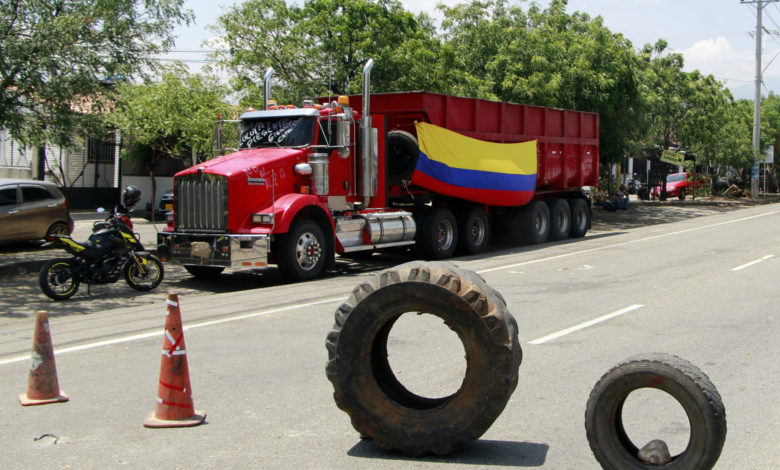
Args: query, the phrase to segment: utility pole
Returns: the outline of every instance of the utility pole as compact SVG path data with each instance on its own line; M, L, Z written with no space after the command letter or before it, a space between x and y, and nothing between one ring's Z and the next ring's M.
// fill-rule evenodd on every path
M753 124L753 145L755 153L754 164L751 173L751 197L757 198L759 191L758 181L759 177L759 165L757 157L760 153L760 130L761 96L762 70L761 64L762 44L762 16L763 4L775 2L779 0L739 0L744 4L755 4L757 9L755 40L756 38L755 69L754 115Z

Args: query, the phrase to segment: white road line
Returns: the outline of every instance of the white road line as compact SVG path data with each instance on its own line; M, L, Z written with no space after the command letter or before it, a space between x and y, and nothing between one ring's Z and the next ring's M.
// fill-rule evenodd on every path
M339 296L302 304L298 304L281 307L245 314L237 315L216 320L200 322L183 326L183 330L187 330L231 322L299 309L319 305L336 302L340 302L345 300L345 296ZM130 342L157 336L163 337L164 329L158 329L153 331L84 344L60 349L55 349L55 356L80 351L111 345ZM0 360L0 366L8 364L22 362L30 360L30 354L22 356L17 356L2 360Z
M775 256L770 254L765 256L761 258L747 263L731 269L731 271L739 271L744 269L762 262L763 261L773 258Z
M692 232L744 221L780 213L780 210L765 213L704 226L687 229L623 242L566 253L558 255L542 258L485 269L476 272L482 274L533 264L565 258L582 254L610 249L615 247L641 243L652 240Z
M635 304L630 306L603 316L594 319L548 335L532 341L530 341L530 344L538 345L583 329L638 309L643 307L645 305Z

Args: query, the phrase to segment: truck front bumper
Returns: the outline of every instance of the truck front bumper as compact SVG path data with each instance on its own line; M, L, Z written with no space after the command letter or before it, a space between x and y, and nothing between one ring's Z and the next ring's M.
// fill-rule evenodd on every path
M222 267L238 269L257 269L266 267L268 263L268 254L270 250L270 237L266 235L245 235L171 232L161 232L157 234L158 252L163 260L177 264Z

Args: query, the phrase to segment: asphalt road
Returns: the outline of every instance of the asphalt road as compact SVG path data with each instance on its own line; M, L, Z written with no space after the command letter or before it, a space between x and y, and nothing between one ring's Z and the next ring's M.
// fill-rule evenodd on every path
M495 251L483 256L454 259L458 266L478 272L505 297L518 324L524 355L518 387L501 416L480 440L447 457L411 458L377 449L370 440L361 440L332 399L332 387L325 377L325 337L332 327L334 310L374 266L358 265L318 281L286 285L269 274L243 276L257 288L235 289L243 277L236 275L198 285L185 278L163 285L180 293L195 407L208 413L207 424L190 429L152 430L141 427L144 416L154 409L165 306L163 292L111 299L126 286L109 286L90 299L67 303L23 302L25 275L1 293L0 375L0 468L399 468L479 468L512 466L558 469L598 469L584 436L583 417L588 394L599 377L616 363L638 353L663 352L679 355L700 367L718 388L726 407L728 435L717 469L771 469L780 456L780 410L777 405L780 372L776 280L779 275L780 205L770 204L651 226L598 232L582 240ZM457 389L464 366L463 351L453 333L429 316L404 315L392 332L389 346L391 364L402 382L417 393L440 397ZM72 397L69 403L21 408L15 397L26 389L31 331L30 312L43 307L52 312L51 326L61 387ZM653 438L663 438L678 452L686 439L688 424L673 401L653 394L638 396L628 408L629 435L641 445Z

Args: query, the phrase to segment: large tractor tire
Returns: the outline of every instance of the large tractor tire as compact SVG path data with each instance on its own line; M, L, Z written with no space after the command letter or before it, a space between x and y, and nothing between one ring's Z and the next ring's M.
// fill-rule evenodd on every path
M502 412L517 384L522 354L517 335L517 325L500 294L488 286L476 273L458 268L447 262L425 263L419 261L404 264L382 272L357 286L348 300L336 310L334 326L326 341L329 358L326 371L334 389L334 398L338 407L350 415L353 426L362 435L372 438L379 447L415 456L430 453L444 455L480 437ZM459 389L451 395L439 398L422 397L408 390L395 375L388 361L388 336L396 320L406 312L427 313L440 317L459 337L466 352L466 372Z
M660 468L679 470L710 470L719 458L726 436L726 419L724 406L720 396L709 378L699 369L689 362L673 355L656 353L637 356L619 364L607 372L597 383L591 393L586 407L585 424L587 438L595 457L605 470L651 470ZM623 406L629 394L641 388L651 388L665 391L680 403L688 417L690 428L690 437L686 449L663 466L646 463L638 458L638 446L631 441L625 430L622 418Z

